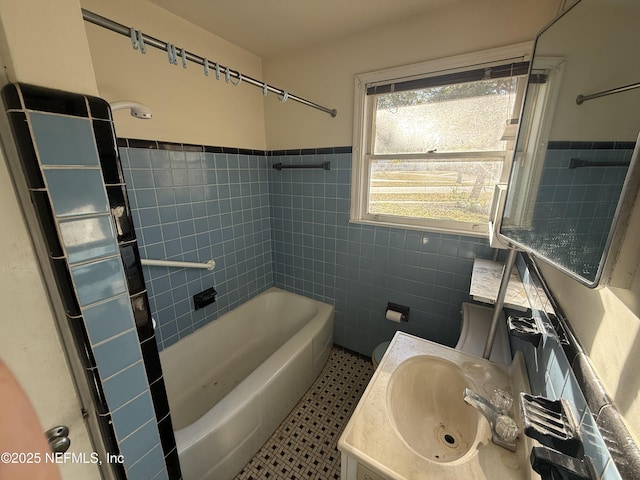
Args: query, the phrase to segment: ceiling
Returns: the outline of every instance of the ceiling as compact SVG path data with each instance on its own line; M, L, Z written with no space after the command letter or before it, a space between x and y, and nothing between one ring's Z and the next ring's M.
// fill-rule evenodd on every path
M298 50L387 24L406 18L422 14L437 7L458 2L459 0L243 0L149 0L153 3L218 36L263 58L281 55L293 50Z

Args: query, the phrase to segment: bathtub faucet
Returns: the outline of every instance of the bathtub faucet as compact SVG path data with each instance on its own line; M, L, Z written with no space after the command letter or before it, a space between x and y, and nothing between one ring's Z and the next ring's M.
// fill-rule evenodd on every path
M495 444L514 452L516 448L516 439L518 435L518 428L516 422L502 409L494 405L488 400L469 388L465 388L463 398L465 402L475 408L486 418L490 425L492 433L492 440Z

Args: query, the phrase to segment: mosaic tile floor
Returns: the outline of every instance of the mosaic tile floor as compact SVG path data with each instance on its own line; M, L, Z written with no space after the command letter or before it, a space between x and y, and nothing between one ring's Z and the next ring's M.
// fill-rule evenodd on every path
M337 449L338 440L367 385L373 373L373 368L370 361L334 346L324 368L316 380L301 400L266 443L235 478L235 480L340 480L340 453Z

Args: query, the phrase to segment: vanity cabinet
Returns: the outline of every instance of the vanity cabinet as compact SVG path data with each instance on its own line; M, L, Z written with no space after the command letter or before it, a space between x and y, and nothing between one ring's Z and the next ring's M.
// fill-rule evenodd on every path
M354 457L344 453L341 454L341 480L390 480L389 478L379 474L371 469L363 465Z

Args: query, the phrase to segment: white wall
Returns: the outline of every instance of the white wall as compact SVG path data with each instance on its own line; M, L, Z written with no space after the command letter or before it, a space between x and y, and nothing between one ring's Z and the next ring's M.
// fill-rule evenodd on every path
M135 98L154 110L154 120L146 122L133 119L125 112L116 112L116 129L119 136L262 149L271 149L351 145L354 74L530 40L556 15L560 0L547 0L512 2L505 0L465 0L451 6L434 10L426 15L361 33L291 55L264 60L144 0L115 0L108 2L97 0L81 0L82 7L153 36L242 71L247 74L322 105L339 110L337 118L291 101L283 105L272 93L264 100L260 89L244 85L237 88L205 77L198 66L191 63L185 72L181 66L169 66L164 52L152 49L144 56L133 50L129 39L88 24L87 33L100 95L110 101Z
M54 2L39 0L26 1L16 0L0 0L0 51L9 81L13 82L17 81L93 95L97 94L95 79L91 65L85 33L80 20L80 6L78 0L62 0Z
M265 77L268 82L322 105L339 110L336 119L324 113L290 102L282 105L275 96L269 96L265 102L267 148L272 149L298 148L352 145L354 75L361 73L533 40L538 32L557 14L560 0L531 0L514 2L509 0L464 0L449 6L433 10L427 14L360 33L290 55L264 60Z
M114 113L117 136L124 137L256 149L265 149L263 98L261 90L246 84L235 87L221 80L216 82L213 72L206 78L202 67L190 62L184 70L179 59L178 65L169 65L166 52L148 46L146 56L133 49L129 38L85 22L89 45L100 96L109 101L136 100L153 109L154 120L135 120L126 110ZM162 40L219 63L257 79L262 79L262 64L260 58L144 0L80 0L83 8Z
M579 4L566 16L544 33L537 47L536 55L556 56L565 58L563 75L553 121L551 140L626 141L636 141L640 121L640 111L637 107L640 97L640 89L588 101L578 106L575 101L578 94L587 95L638 82L640 75L640 62L629 61L637 54L635 50L640 40L640 31L637 27L637 20L640 15L640 5L636 2L603 2Z

